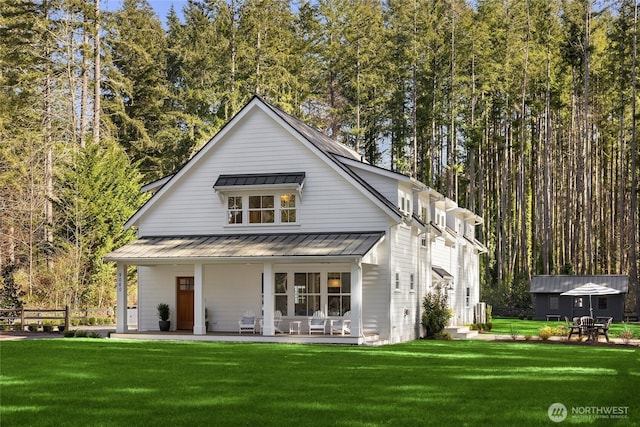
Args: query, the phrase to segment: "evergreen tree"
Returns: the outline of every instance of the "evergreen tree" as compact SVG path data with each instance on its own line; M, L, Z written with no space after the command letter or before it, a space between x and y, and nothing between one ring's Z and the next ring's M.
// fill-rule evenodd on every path
M25 294L16 283L14 279L15 264L10 263L2 266L2 288L0 292L0 308L4 309L17 308L17 309L22 308L23 304L22 299L25 295Z

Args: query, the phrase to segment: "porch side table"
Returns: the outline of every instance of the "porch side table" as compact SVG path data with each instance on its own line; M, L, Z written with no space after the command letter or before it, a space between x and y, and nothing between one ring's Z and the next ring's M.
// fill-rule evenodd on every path
M297 320L295 320L289 322L289 333L291 334L296 333L299 335L300 335L301 325L301 321Z

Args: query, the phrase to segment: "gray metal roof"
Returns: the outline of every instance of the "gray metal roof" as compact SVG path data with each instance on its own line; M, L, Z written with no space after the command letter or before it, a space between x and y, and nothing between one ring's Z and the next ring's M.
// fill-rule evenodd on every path
M554 276L550 275L543 275L539 276L534 276L531 281L530 289L530 293L562 293L589 283L593 283L615 289L623 293L628 293L628 276L624 275L558 275Z
M260 98L263 102L283 120L307 139L324 152L335 154L356 160L361 161L362 156L354 150L334 140L320 131L270 104Z
M440 278L445 279L449 279L454 277L447 271L443 268L435 266L433 266L432 269Z
M196 260L218 260L280 257L284 258L307 257L360 257L365 255L383 238L385 232L374 232L315 233L253 234L186 236L164 236L142 237L104 256L104 261L116 261L137 263L159 261Z
M305 172L294 172L292 173L280 173L258 174L242 174L220 175L216 181L214 187L240 186L251 185L276 185L293 184L300 185L304 182L305 176Z

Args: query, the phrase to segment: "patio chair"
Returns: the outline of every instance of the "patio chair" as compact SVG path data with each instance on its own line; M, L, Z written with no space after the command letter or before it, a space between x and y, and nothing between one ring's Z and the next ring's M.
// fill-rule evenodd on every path
M569 333L568 335L568 339L569 341L571 337L574 333L575 334L579 336L581 335L581 330L579 320L581 320L577 317L573 317L573 323L570 323L570 322L567 316L565 316L565 319Z
M609 317L602 326L598 328L598 336L601 334L605 336L607 342L611 341L610 340L608 335L608 331L612 322L613 318L614 317Z
M242 334L242 332L249 332L256 333L256 321L255 314L250 311L246 311L238 322L239 324L239 334Z
M325 315L322 311L318 310L319 311L314 312L313 316L309 320L309 334L313 334L314 332L318 332L324 335L327 320Z
M282 332L279 327L282 320L282 315L281 311L277 310L274 313L274 329L275 333L282 333ZM260 319L260 329L264 334L264 319Z
M334 332L339 333L344 336L345 332L350 333L351 316L351 312L348 311L343 314L341 319L330 319L330 334L333 336Z
M582 316L580 319L580 334L582 335L586 335L589 339L593 339L594 337L595 330L594 329L594 319L588 316Z

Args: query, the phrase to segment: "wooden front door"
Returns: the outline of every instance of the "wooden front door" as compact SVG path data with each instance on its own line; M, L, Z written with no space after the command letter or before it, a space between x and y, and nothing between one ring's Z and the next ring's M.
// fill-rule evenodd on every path
M186 330L184 329L192 330L194 325L194 277L177 277L177 311L176 315L177 319L177 329L180 330Z

